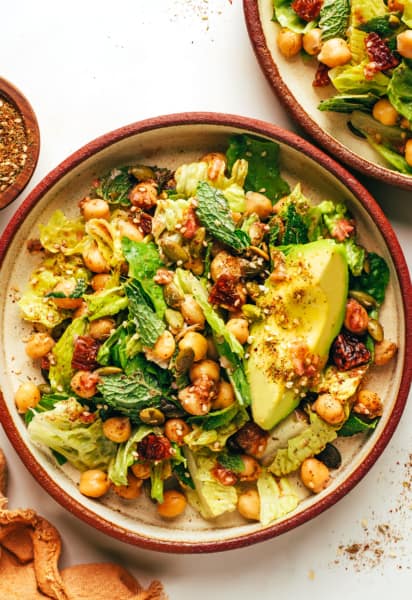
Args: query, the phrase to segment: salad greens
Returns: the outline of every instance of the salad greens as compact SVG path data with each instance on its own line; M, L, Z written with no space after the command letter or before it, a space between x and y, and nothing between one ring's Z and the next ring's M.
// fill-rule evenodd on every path
M372 318L376 328L389 279L389 269L383 258L359 245L355 221L344 203L325 199L316 205L305 196L299 183L290 187L281 174L281 148L274 142L244 135L233 135L226 153L212 152L193 163L180 165L174 173L164 168L136 165L113 169L91 187L90 195L79 203L81 216L70 219L57 210L39 232L44 255L19 303L22 318L38 327L26 349L29 356L39 361L45 383L37 389L38 399L22 410L32 440L51 450L59 464L69 463L81 472L79 488L83 494L99 497L112 492L130 501L145 492L164 515L171 487L180 499L178 516L188 503L207 520L238 510L245 519L260 520L264 526L294 510L303 497L296 484L302 464L316 456L338 437L372 431L379 419L381 404L372 415L356 399L379 341L365 327ZM276 427L274 438L253 420L250 365L254 331L277 306L267 293L270 285L276 300L276 285L305 273L304 260L293 274L286 269L289 254L320 241L320 247L337 247L350 282L350 301L345 287L342 307L355 300L366 321L363 331L341 330L326 361L307 353L306 340L300 337L298 318L289 333L291 353L283 363L288 385L301 385L297 413L295 403ZM335 347L341 338L362 348L361 363L342 365L342 349ZM319 399L327 395L337 402L344 416L337 424L319 409ZM333 31L342 24L325 2L321 19ZM96 491L83 483L91 473L99 475L101 483ZM288 2L278 2L279 14L290 15ZM304 279L300 288L291 288L291 305L304 288ZM106 217L84 210L89 201L89 209L100 205ZM253 510L245 509L245 499L252 498ZM280 338L275 352L285 351ZM258 396L265 403L266 389Z
M412 50L412 6L410 1L393 3L382 0L329 0L306 2L299 0L274 0L274 19L281 27L278 40L279 51L289 58L300 52L305 60L311 57L316 61L317 73L313 82L314 87L330 88L330 97L321 99L318 106L319 111L329 111L348 114L348 127L354 133L363 137L382 159L387 167L407 175L412 174L412 109ZM292 34L287 38L285 28L295 35L293 48L281 40L292 39ZM364 114L364 118L358 117L359 110Z

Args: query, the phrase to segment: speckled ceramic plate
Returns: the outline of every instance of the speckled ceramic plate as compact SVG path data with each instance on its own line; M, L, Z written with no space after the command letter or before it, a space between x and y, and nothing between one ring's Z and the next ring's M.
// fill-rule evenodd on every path
M273 21L273 0L243 0L245 16L248 30L257 58L264 73L280 101L300 126L337 160L344 163L368 176L401 188L412 190L412 177L390 169L382 157L364 140L354 135L347 126L348 116L343 114L318 111L319 101L330 97L332 87L322 88L313 88L312 83L316 70L316 59L303 61L300 55L290 59L283 57L277 47L276 41L279 25Z
M3 399L0 403L0 417L6 433L29 470L52 496L72 513L103 532L130 543L151 549L174 552L196 552L219 551L247 545L273 537L311 519L341 498L365 475L386 446L401 416L409 389L411 372L411 318L406 318L406 304L411 293L408 270L394 232L381 210L366 190L345 170L325 154L295 135L266 123L236 116L204 113L188 113L157 118L133 124L102 136L76 152L42 180L17 211L0 241L0 284L3 291L0 320L0 377ZM347 203L356 218L361 241L370 249L384 256L390 266L391 280L382 314L386 335L400 346L397 359L373 373L371 385L379 390L385 405L384 415L373 435L368 438L357 436L340 440L340 447L343 457L343 466L334 472L332 484L319 495L305 497L294 512L266 527L231 516L224 516L212 522L206 522L189 509L180 517L170 522L159 519L153 504L144 497L130 503L110 494L104 500L96 501L82 496L78 490L78 473L66 466L59 467L53 458L30 441L23 421L14 405L14 394L20 383L30 378L39 383L42 378L25 354L23 340L31 328L21 321L16 300L25 287L32 270L39 259L27 252L26 241L37 235L39 223L46 221L58 207L71 215L76 214L78 201L87 193L91 181L112 167L133 163L145 163L171 167L192 160L209 151L226 149L230 135L237 132L246 132L280 142L282 175L292 184L300 180L304 193L315 200L326 198Z
M23 124L25 135L25 144L17 158L20 160L24 155L24 164L10 185L0 179L0 209L4 208L14 201L24 189L30 180L37 164L40 148L40 134L37 119L33 109L26 97L11 83L4 79L0 78L0 102L8 102L16 109L18 114L17 118L21 118ZM15 156L9 156L6 150L4 160L11 160L15 163ZM7 186L3 191L1 187L2 184ZM7 129L7 125L1 127ZM3 135L3 141L7 137Z

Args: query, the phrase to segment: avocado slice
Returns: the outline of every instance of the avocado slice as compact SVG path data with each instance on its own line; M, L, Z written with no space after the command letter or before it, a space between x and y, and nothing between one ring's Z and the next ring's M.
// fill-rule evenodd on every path
M332 341L338 335L344 319L348 288L348 266L343 247L329 238L305 244L292 246L285 257L286 279L272 283L270 276L265 284L265 293L256 301L266 317L252 325L250 332L252 340L248 350L249 355L246 370L251 392L253 420L264 429L268 431L294 410L311 383L296 373L296 358L299 348L304 348L307 356L316 358L321 369L326 362Z

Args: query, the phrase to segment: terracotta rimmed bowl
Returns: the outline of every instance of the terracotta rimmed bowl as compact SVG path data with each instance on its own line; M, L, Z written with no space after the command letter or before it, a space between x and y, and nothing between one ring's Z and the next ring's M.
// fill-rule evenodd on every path
M412 177L390 169L387 162L364 140L354 135L347 126L348 115L330 112L320 112L317 107L320 101L331 96L332 85L325 88L313 88L312 83L316 69L316 60L302 60L300 55L288 60L279 52L276 41L279 25L273 21L273 0L243 0L245 17L250 39L261 67L278 98L299 126L303 129L320 145L338 160L368 176L404 189L412 190Z
M364 187L347 171L322 152L296 135L266 123L236 116L210 113L186 113L161 117L132 124L98 138L77 151L44 178L18 209L5 231L0 243L0 286L4 290L0 321L0 354L2 399L0 403L0 416L6 433L28 469L51 496L72 513L97 529L125 542L154 550L187 553L228 550L272 538L311 519L340 499L365 475L389 442L403 411L411 380L411 318L407 319L407 300L412 292L408 270L395 234L383 213ZM387 336L399 344L398 358L375 373L371 385L380 390L386 409L377 429L370 438L347 438L340 447L343 457L343 466L336 474L331 485L319 495L307 497L295 512L267 527L230 517L221 517L212 523L202 520L189 510L181 517L171 522L160 520L151 502L139 498L133 505L110 495L103 501L95 501L81 495L77 487L78 475L66 465L62 467L29 440L25 426L15 407L14 394L20 383L30 377L35 381L41 381L39 374L25 354L22 340L31 329L20 320L15 296L23 289L38 259L28 253L25 242L36 234L38 223L46 221L57 207L74 216L77 212L77 202L87 193L91 181L112 167L133 163L144 163L172 167L196 159L206 152L226 149L230 134L245 132L276 141L281 145L281 173L292 184L300 180L304 193L316 200L325 198L347 202L358 223L360 239L368 248L384 256L390 266L391 280L382 317Z
M3 209L16 199L28 184L32 176L38 161L40 146L40 133L36 115L31 105L25 96L10 82L0 77L0 100L5 100L14 106L23 122L27 143L26 158L23 166L14 180L4 191L0 191L0 209Z

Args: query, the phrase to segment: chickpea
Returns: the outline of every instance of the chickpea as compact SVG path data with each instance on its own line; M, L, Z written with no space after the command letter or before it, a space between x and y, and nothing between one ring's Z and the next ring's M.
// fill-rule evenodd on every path
M240 481L247 481L249 482L257 480L261 472L261 468L260 465L256 459L250 456L243 454L245 455L240 455L244 465L243 469L238 473Z
M127 417L112 417L103 422L103 432L106 437L110 440L116 443L122 443L128 440L130 437L132 429L130 419Z
M149 209L156 205L157 201L157 185L152 181L142 181L132 188L129 195L130 200L133 205L145 210Z
M26 382L21 384L17 390L15 396L15 403L19 413L24 414L28 409L33 408L40 402L41 396L39 388L32 382Z
M164 426L164 431L165 435L170 441L175 443L179 445L179 446L184 444L184 437L189 434L192 430L190 426L183 419L175 418L167 420Z
M148 462L136 462L131 466L131 470L134 475L139 479L143 479L142 480L150 478L151 474L151 470L150 463Z
M87 268L91 271L97 273L110 273L110 268L100 250L95 242L94 242L84 249L82 254L83 260Z
M194 363L190 369L189 374L190 380L193 382L202 377L207 377L216 382L218 382L220 378L220 365L216 362L208 359L204 359L204 360Z
M287 58L291 58L299 53L302 47L302 34L296 33L286 28L281 28L278 34L277 39L277 43L280 53Z
M127 499L135 499L140 495L143 482L143 480L138 478L132 473L128 473L127 479L129 484L125 485L114 485L112 486L115 493L122 498Z
M388 363L393 357L397 351L397 345L393 342L384 339L380 342L375 344L374 351L374 363L378 366L382 366Z
M303 35L303 47L306 53L313 56L318 54L320 52L322 45L322 31L318 28L314 28L309 31Z
M226 169L227 161L226 157L224 154L216 152L217 153L209 153L203 156L200 160L202 162L206 162L208 165L208 178L213 181L217 179L221 173L222 175Z
M324 393L319 395L313 405L313 408L322 420L332 425L337 425L343 422L345 418L345 411L340 401L332 395L328 393Z
M70 310L79 308L83 301L81 298L71 298L69 297L73 292L75 288L76 284L75 280L71 279L63 280L56 284L52 291L58 293L62 293L67 297L61 298L52 298L53 302L55 303L58 308Z
M231 405L235 402L235 396L233 388L231 384L227 381L221 380L218 384L216 396L212 402L212 406L214 410L220 410L226 408Z
M330 481L330 476L329 471L325 464L315 458L306 458L301 466L300 473L301 479L304 485L310 490L315 493L318 493L327 487Z
M88 313L88 306L87 304L83 299L81 303L78 307L73 313L73 318L78 318L84 316L86 316Z
M190 331L180 340L178 345L180 350L192 349L194 353L194 361L199 361L205 357L208 349L208 343L205 337L201 334L197 332Z
M352 57L348 44L343 38L333 38L324 42L320 52L318 55L318 60L322 63L332 68L338 66L344 65L350 61Z
M189 324L194 325L198 325L203 329L205 322L205 318L202 310L200 306L193 296L187 293L184 297L180 307L181 314L183 315L185 321Z
M240 514L246 519L259 521L260 517L260 498L257 489L249 489L239 495L238 499L237 508Z
M32 334L26 344L25 349L26 353L30 358L35 359L41 358L47 355L51 350L55 344L54 340L49 334L40 332Z
M392 126L396 124L399 116L399 114L387 98L382 98L375 103L373 107L372 114L375 119L381 123L385 125Z
M226 328L229 332L233 334L235 338L239 341L240 344L245 344L249 337L249 325L247 320L243 318L230 318L226 324Z
M97 391L97 385L99 381L99 376L95 373L89 371L83 370L79 370L74 375L71 380L70 385L74 392L79 396L86 399L93 397Z
M397 50L399 54L405 58L412 59L412 29L407 29L397 35Z
M102 273L103 274L96 274L91 280L91 285L92 289L96 292L101 291L106 288L106 287L111 279L111 275Z
M159 337L156 342L153 348L145 348L146 357L150 360L157 361L166 361L170 359L174 353L176 347L176 343L174 338L171 332L166 329Z
M117 224L118 231L122 237L125 237L133 241L139 242L143 240L144 236L140 229L133 224L128 221L123 220L119 220Z
M367 416L369 418L374 418L382 415L383 409L383 405L380 396L376 392L369 390L365 389L358 392L355 404L354 403L353 408L354 412Z
M366 310L359 302L352 298L349 298L346 305L346 309L344 321L344 325L346 329L352 333L357 334L364 334L367 330L369 318Z
M262 194L257 192L248 191L246 194L246 206L244 214L249 215L253 213L258 215L260 219L265 219L269 217L272 213L273 208L272 203L269 198Z
M98 218L109 220L110 218L110 209L108 204L105 200L98 198L90 199L92 198L85 198L80 204L80 208L83 216L86 221L91 219Z
M90 322L88 332L91 337L97 340L103 340L109 337L116 325L115 320L107 317L94 320L95 321Z
M405 146L404 155L406 161L409 166L412 166L412 139L408 139L406 142Z
M231 255L225 251L221 251L216 254L211 263L210 268L210 273L213 281L217 281L217 280L222 274L231 275L239 280L242 275L241 263L240 263L239 259Z
M81 494L93 498L98 498L106 494L109 490L110 486L110 482L106 473L99 469L91 469L83 472L80 477L79 490Z
M203 390L198 386L192 385L180 390L178 394L178 398L184 410L192 415L198 416L202 416L206 414L210 411L212 402L209 394L203 393Z
M160 516L164 518L175 518L183 513L186 507L187 503L186 497L183 493L176 490L166 490L164 494L163 502L157 504L157 510Z

